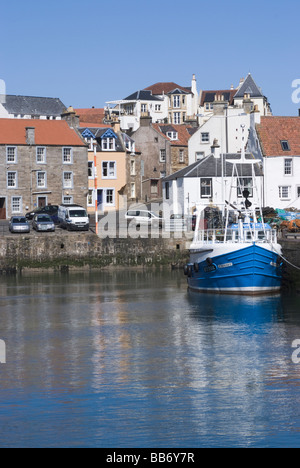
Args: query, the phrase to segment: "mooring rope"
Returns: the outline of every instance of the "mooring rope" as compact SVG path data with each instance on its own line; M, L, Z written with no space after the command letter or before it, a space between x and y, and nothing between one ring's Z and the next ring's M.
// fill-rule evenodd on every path
M281 254L278 252L277 251L273 244L271 242L270 244L277 254L287 263L294 268L298 270L300 270L300 267L297 266L292 263L288 260Z

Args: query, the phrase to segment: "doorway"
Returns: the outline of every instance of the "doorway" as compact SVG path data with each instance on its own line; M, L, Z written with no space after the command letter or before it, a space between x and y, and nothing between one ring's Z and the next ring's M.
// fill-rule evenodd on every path
M44 208L47 204L47 198L45 197L38 197L38 208Z
M0 197L0 219L6 219L6 198L4 197Z
M103 189L98 189L97 194L97 199L98 211L103 211Z

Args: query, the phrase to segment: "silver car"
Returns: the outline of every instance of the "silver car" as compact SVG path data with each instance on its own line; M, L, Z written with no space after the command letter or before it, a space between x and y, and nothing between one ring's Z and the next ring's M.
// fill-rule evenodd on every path
M9 231L12 233L29 233L30 231L30 226L28 222L24 216L15 216L11 218L9 224Z
M49 215L42 213L44 214L36 214L33 219L33 224L32 222L33 227L36 231L49 232L49 231L54 232L55 230L55 225L52 219Z

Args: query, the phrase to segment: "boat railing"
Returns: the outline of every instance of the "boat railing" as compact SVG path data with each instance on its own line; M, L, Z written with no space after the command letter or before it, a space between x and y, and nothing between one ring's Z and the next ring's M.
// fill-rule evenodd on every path
M203 244L222 243L238 243L236 242L251 243L255 242L258 243L277 243L277 234L276 230L270 230L272 229L264 230L243 230L243 232L239 232L239 230L235 229L209 229L207 230L200 230L195 233L194 242Z

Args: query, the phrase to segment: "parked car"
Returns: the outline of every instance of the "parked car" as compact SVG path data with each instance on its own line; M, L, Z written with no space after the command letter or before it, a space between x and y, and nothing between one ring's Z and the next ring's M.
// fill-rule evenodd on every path
M42 208L37 208L27 213L26 212L26 217L28 220L32 220L36 214L42 214L44 213L49 215L55 223L58 223L58 205L48 205Z
M86 211L82 206L78 205L60 205L58 211L58 221L61 227L66 229L70 231L71 230L78 230L89 231L90 220Z
M9 231L12 233L29 233L30 231L30 226L25 216L15 216L11 218L9 224Z
M51 217L47 214L42 213L42 214L39 213L34 216L33 221L33 228L37 231L50 232L48 231L54 232L55 230L55 226L54 222Z
M129 210L125 215L125 219L130 220L128 221L133 220L135 221L137 225L152 225L156 227L162 228L163 223L163 219L157 215L150 211L138 210Z

